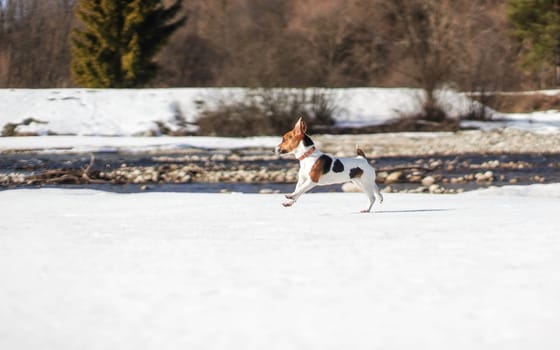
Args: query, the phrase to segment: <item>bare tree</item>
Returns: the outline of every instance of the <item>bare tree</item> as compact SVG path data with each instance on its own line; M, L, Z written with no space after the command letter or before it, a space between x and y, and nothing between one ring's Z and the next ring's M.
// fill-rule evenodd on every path
M69 52L68 37L73 21L73 8L74 2L70 0L9 0L2 9L2 14L0 18L2 22L0 36L0 83L5 86L16 87L40 87L67 86L69 82L69 71L68 66L70 58Z
M426 96L424 106L425 119L436 121L441 121L446 117L438 105L434 91L445 83L456 65L460 52L460 43L456 39L460 26L450 14L453 0L395 0L390 2L381 2L387 21L395 30L399 62L399 67L410 80L425 91Z

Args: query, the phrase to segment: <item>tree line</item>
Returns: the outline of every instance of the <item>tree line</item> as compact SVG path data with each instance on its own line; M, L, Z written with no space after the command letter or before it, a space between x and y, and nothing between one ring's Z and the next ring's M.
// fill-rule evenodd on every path
M200 87L210 86L281 87L309 87L414 86L430 91L443 86L478 92L554 87L560 80L560 9L558 0L223 0L0 0L0 87L33 88L90 86L95 87ZM108 75L120 77L119 83L83 78L96 70ZM92 59L99 56L114 63L104 68ZM111 40L96 38L93 34L104 30ZM91 23L106 23L105 29L91 28ZM160 11L157 19L152 11Z

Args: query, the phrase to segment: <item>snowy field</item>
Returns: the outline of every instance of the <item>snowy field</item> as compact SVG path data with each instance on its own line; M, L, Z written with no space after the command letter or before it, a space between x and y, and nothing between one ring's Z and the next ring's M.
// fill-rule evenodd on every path
M560 349L560 220L559 211L560 185L533 185L471 192L459 195L385 194L385 202L370 214L357 214L367 201L362 194L329 193L305 195L293 208L282 208L282 195L160 193L117 194L87 190L40 189L0 191L0 349L548 349Z

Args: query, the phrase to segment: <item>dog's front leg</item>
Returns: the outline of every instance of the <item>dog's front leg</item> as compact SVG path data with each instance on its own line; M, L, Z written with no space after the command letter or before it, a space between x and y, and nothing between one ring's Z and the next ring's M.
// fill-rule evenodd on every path
M295 189L294 190L291 194L286 194L285 197L290 201L288 201L282 204L286 207L289 207L295 203L294 196L305 182L306 180L306 176L300 171L296 185Z
M285 197L289 199L293 199L293 197L298 191L305 182L306 182L307 178L305 175L300 172L296 186L293 192L290 194L285 195Z
M293 205L302 194L310 190L318 184L314 182L309 178L304 178L306 179L302 182L297 181L299 182L298 183L295 190L292 194L286 195L286 198L288 198L288 201L283 204L283 205L287 207Z
M283 204L284 207L288 207L292 206L295 202L294 197L295 194L302 185L304 182L305 180L301 175L298 179L298 181L294 190L291 194L286 194L285 197L289 200L285 202Z

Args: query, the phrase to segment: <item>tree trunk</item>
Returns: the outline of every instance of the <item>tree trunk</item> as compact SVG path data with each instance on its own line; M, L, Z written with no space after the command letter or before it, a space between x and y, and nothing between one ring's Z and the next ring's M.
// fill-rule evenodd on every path
M557 33L557 38L555 52L555 84L556 86L560 86L560 32L558 35Z

